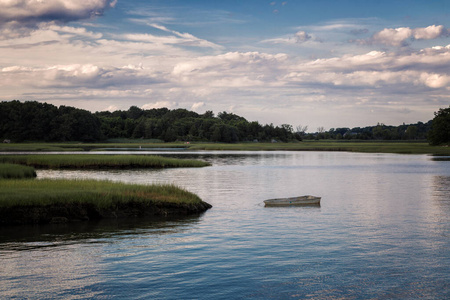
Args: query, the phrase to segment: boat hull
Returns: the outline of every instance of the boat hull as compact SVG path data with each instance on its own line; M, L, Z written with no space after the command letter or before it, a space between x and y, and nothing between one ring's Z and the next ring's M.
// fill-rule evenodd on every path
M282 198L265 200L264 202L265 206L295 206L316 205L320 205L320 203L321 197L311 196L312 195L308 195L306 196L294 197L286 198Z

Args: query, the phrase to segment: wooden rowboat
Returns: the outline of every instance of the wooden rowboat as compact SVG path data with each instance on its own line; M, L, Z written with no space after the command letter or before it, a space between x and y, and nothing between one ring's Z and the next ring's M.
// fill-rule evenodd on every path
M265 200L264 202L266 207L267 206L291 206L312 205L320 205L320 203L321 197L311 196L312 195L308 195L304 196L285 198L281 198Z

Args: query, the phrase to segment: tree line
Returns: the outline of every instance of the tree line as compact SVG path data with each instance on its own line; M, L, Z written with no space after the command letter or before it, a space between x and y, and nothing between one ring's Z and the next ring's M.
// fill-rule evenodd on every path
M232 113L220 112L216 117L211 110L201 114L183 109L173 109L163 108L144 110L134 106L125 111L121 110L112 112L106 111L92 113L85 110L67 106L57 107L51 104L32 101L22 102L15 100L0 102L0 137L15 142L31 141L60 142L71 141L94 142L117 138L154 139L166 142L183 141L201 141L229 143L251 141L277 141L286 142L296 140L291 125L274 126L273 124L263 125L256 121L250 122L244 118Z
M0 137L15 142L31 141L62 142L69 141L94 142L120 138L149 139L161 140L165 142L184 141L199 141L233 143L238 142L265 142L276 141L285 142L317 139L353 140L424 140L428 138L431 144L435 145L448 143L450 139L450 109L441 109L435 113L435 118L425 123L420 122L413 124L394 126L379 124L375 126L348 128L335 128L325 131L322 126L313 133L307 133L308 126L297 126L295 130L292 125L286 124L279 126L268 124L263 125L256 121L249 121L242 117L232 113L220 112L216 116L211 110L201 114L184 109L178 109L158 108L146 110L133 106L126 110L118 110L113 112L105 111L92 113L86 110L65 106L57 107L51 104L32 101L22 102L16 100L0 102Z
M321 130L319 127L316 133L303 134L303 139L324 139L347 140L426 140L429 132L431 129L432 122L431 120L426 123L420 122L413 124L403 124L399 126L391 126L379 123L375 126L349 128L345 127L341 128L332 128L328 131Z

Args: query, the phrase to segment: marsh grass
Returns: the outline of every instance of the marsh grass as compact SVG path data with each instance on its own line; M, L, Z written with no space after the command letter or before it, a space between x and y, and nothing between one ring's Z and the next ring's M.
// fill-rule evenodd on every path
M0 162L19 164L38 168L65 169L85 168L90 169L115 168L167 168L190 167L203 167L211 165L205 161L170 158L152 155L107 155L85 154L70 155L62 154L34 154L32 155L0 155Z
M152 143L148 141L123 139L125 140L116 140L111 143L42 143L8 144L0 144L0 151L14 152L21 151L84 151L108 148L136 148L137 151L141 145L142 148L187 148L191 150L245 150L249 151L268 150L322 151L343 151L360 152L383 153L418 154L450 155L450 147L434 146L430 146L426 141L388 141L332 140L306 140L301 142L283 143L253 143L253 142L229 144L221 143L210 143L194 142L187 144L181 142L167 143Z
M32 167L15 164L1 164L0 162L0 179L19 179L32 178L36 177L36 173L34 168Z
M65 203L75 203L92 204L99 208L107 208L115 206L119 203L140 202L156 202L182 204L194 204L202 202L198 196L174 185L169 184L145 185L130 184L107 181L87 180L57 180L53 179L31 180L27 179L21 180L15 180L0 180L0 207L27 206L42 206Z
M266 150L280 150L303 151L344 151L355 152L378 153L418 154L450 155L450 147L432 146L425 142L409 141L340 141L323 140L319 141L307 141L291 143L245 143L235 144L207 143L192 143L189 147L190 150L245 150L249 151Z

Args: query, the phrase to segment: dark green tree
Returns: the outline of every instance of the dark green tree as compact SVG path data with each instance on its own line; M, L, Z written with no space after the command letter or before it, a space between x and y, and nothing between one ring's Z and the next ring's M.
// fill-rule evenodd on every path
M444 109L440 108L438 112L435 112L435 116L432 122L431 128L428 135L428 138L430 145L435 145L450 144L450 107L448 108Z

